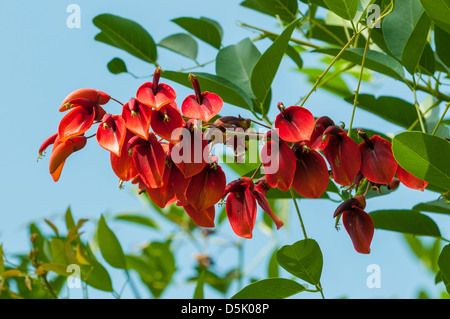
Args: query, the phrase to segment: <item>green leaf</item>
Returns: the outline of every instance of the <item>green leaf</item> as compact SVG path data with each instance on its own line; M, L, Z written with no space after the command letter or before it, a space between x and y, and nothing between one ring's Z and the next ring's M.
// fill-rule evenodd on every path
M436 25L435 24L434 31L436 51L436 52L442 62L446 64L446 66L450 67L450 33L445 32L445 31Z
M347 20L353 20L358 10L359 2L358 0L324 0L324 2L330 10L339 16Z
M319 283L322 271L323 263L323 257L319 246L315 240L311 239L306 239L297 242L292 245L287 245L280 248L277 253L277 260L280 266L293 275L311 284L316 285Z
M113 74L128 73L128 71L125 63L122 59L118 58L113 58L107 65L108 70Z
M301 292L305 290L305 287L298 283L294 281L289 279L279 278L270 278L257 281L245 287L230 298L233 299L284 299Z
M144 226L155 229L159 229L159 228L156 222L152 219L146 216L139 215L133 214L122 214L114 217L114 219L128 222Z
M366 56L364 67L368 69L372 70L396 79L403 79L405 75L403 67L396 59L392 57L377 51L372 50L368 50ZM341 55L341 59L343 59L356 64L361 65L364 53L364 48L349 48ZM327 48L316 49L312 52L317 52L334 56L338 55L341 50L340 48L330 47L325 47Z
M71 273L67 272L67 265L63 264L55 263L46 263L41 265L38 267L47 271L50 271L62 276L68 277Z
M433 22L448 33L450 33L450 23L449 19L450 13L450 0L420 0L421 3L426 12Z
M278 248L275 248L274 252L272 254L270 259L269 260L267 272L268 272L268 277L279 277L279 266L277 260L277 254Z
M438 265L440 269L443 280L446 286L447 292L450 293L450 244L444 247L439 257L438 261Z
M242 89L248 97L255 98L250 83L251 75L254 67L261 55L261 54L249 38L246 38L235 45L231 45L221 49L218 53L216 59L216 72L217 76L221 77L231 82Z
M402 62L405 67L409 72L410 74L414 74L418 65L420 61L426 46L428 44L427 40L429 31L431 25L431 21L428 16L424 13L419 20L410 37L405 45L402 55Z
M435 53L431 47L431 45L427 42L424 49L421 57L419 63L419 67L421 68L422 72L429 75L433 75L435 73L436 69L436 62Z
M446 214L450 215L450 203L447 203L444 198L442 198L437 200L429 202L423 203L418 204L413 207L413 211L414 210L425 212L432 212L437 213Z
M67 230L68 231L76 227L74 219L72 215L71 209L70 206L69 206L66 211L65 216L65 222Z
M260 103L260 105L263 105L269 94L271 86L287 48L289 43L290 38L299 20L297 19L284 29L284 30L266 51L261 55L253 69L251 77L251 87L255 96ZM261 114L266 114L268 110L263 109Z
M89 285L94 288L105 291L109 291L109 292L113 291L112 282L109 274L107 270L99 263L94 260L90 260L90 265L85 267L85 265L81 267L81 279Z
M346 83L339 74L338 76L334 76L329 80L325 82L324 80L320 88L337 95L341 97L346 97L352 94ZM315 68L313 69L308 68L304 68L299 71L307 75L308 77L308 81L313 84L317 81L317 77L323 73L322 69Z
M181 17L171 20L171 21L175 23L182 28L194 36L203 41L209 44L217 49L220 49L222 40L222 35L223 31L219 24L215 21L204 17L198 18L185 17Z
M379 210L370 213L374 223L375 228L380 229L416 235L417 236L425 236L440 237L441 234L437 225L431 218L418 212L407 210Z
M251 100L242 89L224 78L214 75L206 73L198 73L197 71L196 75L202 91L207 91L216 93L222 98L224 102L249 110L252 110L252 102ZM165 78L190 88L192 88L192 85L188 78L188 73L169 71L165 70L160 75Z
M193 60L196 61L198 53L198 45L195 39L188 34L181 33L177 33L169 36L161 40L158 44L158 46L162 47L181 55Z
M246 0L241 3L242 6L249 8L274 17L279 16L281 20L282 20L288 23L292 22L296 17L298 7L297 0Z
M148 32L139 24L131 20L110 14L102 14L97 16L93 20L93 22L102 32L98 34L95 38L97 40L116 47L125 51L144 61L151 63L156 63L157 57L157 50L155 42Z
M195 289L193 299L204 299L204 286L205 280L206 268L203 268L201 271L197 280L197 284Z
M0 274L1 274L5 271L4 262L3 253L4 255L3 251L2 244L0 244Z
M116 236L108 226L103 215L102 215L99 221L98 226L97 234L98 238L98 243L101 253L103 257L112 267L121 269L125 269L127 268L124 254L121 246Z
M448 165L450 156L450 143L444 139L419 132L404 132L396 135L393 139L392 146L393 154L400 166L415 176L445 190L450 190L450 165Z
M375 3L376 0L359 0L358 3L358 8L354 18L353 19L354 22L359 22L361 19L366 17L366 11L371 4Z
M358 97L358 103L357 107L376 115L392 123L408 129L417 119L417 113L414 105L400 98L388 96L383 96L375 97L374 95L366 94L360 94ZM353 105L354 101L354 95L349 97L345 98L346 101Z

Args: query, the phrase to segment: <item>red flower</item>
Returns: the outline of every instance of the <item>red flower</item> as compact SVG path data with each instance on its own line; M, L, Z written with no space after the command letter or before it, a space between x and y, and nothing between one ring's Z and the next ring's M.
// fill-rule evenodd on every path
M315 121L313 116L310 111L302 107L296 106L291 106L286 109L282 103L278 103L278 107L281 113L276 117L275 123L275 127L281 139L287 142L293 142L306 141L310 140L312 134L314 130L315 125Z
M331 168L334 181L341 185L351 185L360 169L361 161L361 155L358 146L355 141L350 138L342 128L335 126L330 126L324 131L323 138L324 139L329 141L323 151L325 157Z
M153 132L173 144L177 143L178 141L177 137L172 135L177 128L185 127L185 123L179 110L175 102L170 103L165 105L158 110L152 111L151 118L151 125Z
M69 139L63 142L57 137L55 138L52 152L49 163L49 170L52 177L55 182L59 180L63 167L67 158L73 153L80 150L85 147L87 141L86 137L82 136L77 136ZM53 139L54 134L51 138Z
M219 113L222 108L223 104L223 100L219 96L214 93L206 92L201 92L199 83L197 78L194 74L189 74L189 78L191 81L196 95L188 95L183 102L181 107L183 115L192 119L198 119L204 122L208 122L212 118Z
M132 132L126 130L125 136L119 156L112 152L110 154L110 159L112 168L115 174L123 181L128 181L133 179L139 174L131 156L128 151L128 144L131 138L135 136Z
M280 190L285 191L289 190L293 182L295 172L296 162L295 155L287 143L278 137L275 131L272 131L267 133L265 137L269 139L263 147L261 151L261 161L263 164L265 170L265 174L267 182L272 188L278 187Z
M381 184L389 184L393 178L397 170L398 165L392 153L392 144L388 141L376 135L369 139L363 130L358 130L358 134L366 140L358 146L361 153L361 164L360 171L370 182Z
M110 99L109 95L102 91L87 88L83 88L74 91L69 94L63 101L59 109L61 113L78 105L72 101L78 99L86 99L97 105L102 105L108 103Z
M303 143L297 143L292 147L297 161L292 187L298 194L307 198L318 198L326 191L329 181L329 174L326 162L320 154L314 150L310 149Z
M326 129L330 126L335 126L334 121L329 118L330 117L324 116L322 117L321 117L316 120L314 130L309 141L306 142L306 146L317 151L323 151L323 150L326 146L328 142L328 136L323 135Z
M151 119L151 109L148 105L143 104L136 99L132 98L123 106L122 113L122 117L126 124L127 129L143 139L147 140L149 136L150 123Z
M157 67L154 73L153 78L153 82L147 82L140 86L136 94L137 99L142 103L154 109L158 110L165 105L170 103L174 101L176 97L176 94L172 87L166 84L159 83L161 68Z
M365 254L370 253L370 246L374 233L374 225L371 216L364 211L365 205L365 198L362 196L355 196L355 197L343 202L336 210L334 216L335 217L341 213L344 226L352 241L354 247L357 252Z
M127 130L125 123L121 116L117 115L105 114L97 130L96 137L99 145L105 149L111 152L120 157Z
M424 191L426 187L428 184L428 182L422 180L416 177L405 170L399 165L398 164L396 174L401 183L410 188L419 190Z

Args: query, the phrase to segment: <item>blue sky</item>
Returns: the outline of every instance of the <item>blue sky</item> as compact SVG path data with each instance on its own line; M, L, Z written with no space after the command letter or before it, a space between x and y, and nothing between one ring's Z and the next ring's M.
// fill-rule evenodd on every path
M48 172L48 157L36 163L37 150L44 139L56 131L61 115L57 109L65 96L73 90L84 87L100 89L125 103L146 79L137 80L127 75L112 75L106 68L107 62L116 56L125 60L130 71L137 75L151 75L154 68L121 51L95 41L94 37L98 30L92 23L92 18L101 13L111 13L135 20L150 32L156 42L169 35L183 30L169 20L183 16L197 17L204 16L217 20L224 29L223 45L230 45L257 34L236 25L236 19L273 30L275 20L239 6L239 1L208 1L204 0L178 1L79 1L75 2L61 1L3 1L0 5L0 31L2 71L0 75L0 91L2 98L2 114L0 127L2 182L0 188L0 241L7 253L24 252L28 249L27 223L48 218L60 225L63 212L70 205L76 218L91 218L94 222L101 214L142 211L155 216L133 193L129 186L124 190L118 190L118 182L109 165L109 153L92 143L68 160L58 183L53 182ZM435 296L443 288L434 286L433 279L410 253L400 235L385 231L375 231L371 255L360 255L355 252L345 231L335 232L332 215L337 204L328 201L304 200L300 205L309 236L317 240L324 254L324 266L322 280L325 296L329 298L413 298L422 287ZM293 104L312 87L302 75L292 70L293 64L287 59L282 64L274 83L273 106L280 100L286 105ZM387 208L410 208L417 203L437 199L437 194L409 190L402 186L394 195L368 200L367 212ZM311 96L306 106L317 116L328 115L337 122L350 120L351 106L321 90ZM139 245L150 239L158 239L155 234L143 229L112 223L111 227L115 230L125 250L132 251ZM376 86L363 84L362 92L403 97L410 100L412 94L401 84L377 78ZM398 128L359 110L356 115L355 124L390 133L400 132ZM303 237L297 220L292 214L286 228L275 236L279 245L291 244ZM194 65L191 61L160 48L159 62L163 69L175 70ZM192 275L193 247L187 245L177 260L180 272L175 279L179 281L186 275ZM245 259L248 264L255 256L257 251L272 239L257 231L255 237L245 243ZM67 5L77 3L81 9L81 29L69 29L66 25ZM371 264L381 265L381 289L370 289L366 286L367 268ZM192 298L194 285L175 285L164 293L163 298ZM227 251L218 259L216 267L224 271L236 262L237 256L234 251ZM216 50L201 43L198 61L205 62L215 57ZM264 278L267 257L253 269L255 277ZM226 105L222 114L246 114L232 106ZM238 241L226 225L221 231L225 239ZM192 93L189 89L174 84L179 97ZM124 276L115 270L110 271L119 288ZM113 296L92 289L90 295L108 299ZM118 104L108 103L108 111L117 114L121 111ZM432 215L439 225L448 224L444 216ZM318 294L300 294L298 298L318 298ZM210 289L206 289L206 297L220 297ZM262 52L268 43L264 41L257 45ZM313 59L304 56L305 64L313 63ZM123 297L133 297L127 288ZM206 71L215 72L210 66ZM444 237L450 237L441 229Z

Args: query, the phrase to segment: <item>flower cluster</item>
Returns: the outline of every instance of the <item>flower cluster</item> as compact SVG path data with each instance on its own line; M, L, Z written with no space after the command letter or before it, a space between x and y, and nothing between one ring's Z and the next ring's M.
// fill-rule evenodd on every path
M113 171L122 182L128 181L139 186L139 192L146 192L156 205L162 208L174 203L182 207L195 223L203 227L214 227L215 205L226 199L225 209L232 229L240 237L251 238L256 219L257 203L273 220L278 229L284 223L272 210L265 196L270 189L277 188L283 191L293 190L305 198L320 198L327 189L331 175L335 183L350 189L357 188L364 178L371 186L379 189L384 185L393 188L399 181L409 187L424 190L426 183L416 178L398 166L392 154L390 142L378 136L369 137L361 130L357 131L364 141L359 145L328 117L315 118L307 109L297 106L286 107L281 103L277 104L280 111L274 122L274 127L264 134L260 157L264 173L262 178L242 177L228 183L217 157L210 152L215 144L222 143L231 146L237 158L249 151L246 142L250 134L243 133L244 139L226 135L230 129L247 130L255 120L232 116L218 117L223 105L221 97L211 92L202 92L195 74L188 75L195 93L187 96L179 109L176 102L176 92L171 86L159 82L162 70L159 66L154 72L153 81L142 84L138 89L135 96L122 106L122 113L118 115L108 114L103 107L112 100L117 101L104 92L92 89L78 89L63 99L59 112L69 112L61 119L57 131L44 142L39 151L40 157L49 146L53 145L49 163L50 173L54 181L58 181L65 163L71 154L84 148L89 139L95 137L99 145L110 153L110 162ZM365 195L358 195L342 203L335 212L335 217L342 215L344 225L357 251L363 253L369 253L374 229L371 217L365 211ZM94 134L86 138L85 134L94 124L98 125Z

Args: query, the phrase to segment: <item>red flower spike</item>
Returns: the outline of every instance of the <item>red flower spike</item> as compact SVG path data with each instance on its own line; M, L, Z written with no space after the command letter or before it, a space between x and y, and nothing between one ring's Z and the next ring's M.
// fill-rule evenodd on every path
M186 200L193 209L200 211L215 205L223 196L226 185L226 177L220 166L215 162L206 166L202 172L193 176L186 191Z
M159 83L161 71L162 71L160 67L157 67L154 73L153 78L153 82L147 82L140 86L136 94L137 99L142 103L154 109L158 110L165 105L170 103L174 101L176 97L176 94L172 87L167 84Z
M281 113L277 115L275 122L275 126L281 139L287 142L293 142L306 141L310 140L312 134L314 130L315 125L315 121L313 116L311 112L306 109L302 107L296 106L291 106L286 109L282 103L278 103L278 107Z
M370 246L374 233L374 224L372 219L370 215L366 213L363 209L354 206L349 210L342 212L342 220L346 230L350 237L352 241L353 245L355 249L358 253L366 254L370 254Z
M268 140L261 150L261 161L265 169L265 174L267 182L272 188L278 188L283 191L287 191L291 186L294 178L296 163L296 158L294 153L287 143L281 139L278 139L278 142L272 139L273 137L277 138L275 131L265 134L272 140Z
M172 142L170 143L175 144L179 141L177 138L173 139L172 134L176 128L180 128L185 126L185 123L179 110L175 102L171 102L157 110L152 111L151 118L151 125L153 132L166 140Z
M330 126L335 126L334 121L329 118L330 117L324 116L319 118L315 121L315 127L310 139L311 140L306 142L306 146L317 151L323 151L323 150L326 146L328 142L328 137L323 135L326 129Z
M102 121L98 127L96 137L99 145L105 149L113 153L119 157L121 156L122 147L125 139L127 129L124 121L121 116L107 114L103 117Z
M125 121L127 129L143 139L147 140L149 136L150 123L151 119L151 109L148 105L143 104L136 99L132 98L123 106L122 113L122 117Z
M208 122L212 118L219 113L222 108L223 104L223 100L219 96L214 93L206 92L201 92L198 80L196 76L192 74L189 74L189 78L191 81L196 95L188 95L183 102L181 107L183 115L189 118L202 120L204 122Z
M89 100L85 99L78 99L73 101L77 106L75 107L67 114L61 119L58 129L58 135L62 143L70 138L84 134L92 125L96 117L97 113L97 107L94 103Z
M366 140L359 145L361 156L361 173L371 182L379 184L389 184L393 178L397 170L398 165L392 153L392 144L388 141L376 135L369 139L365 133L361 130L358 130L358 134Z
M117 177L118 177L123 181L129 181L135 178L139 173L133 161L133 159L130 155L128 151L128 144L130 139L135 136L133 133L127 130L124 139L120 153L120 157L113 153L110 153L110 159L112 168Z
M185 205L187 206L183 206L186 212L190 217L198 226L210 228L215 226L214 220L215 218L215 207L213 206L210 207L201 211L198 211L194 209L189 205Z
M230 192L226 201L226 212L231 226L236 235L245 238L252 238L252 232L255 224L257 208L256 205L256 201L252 193L251 185L246 183L241 183L239 187L242 190L234 192Z
M49 169L50 173L56 182L59 178L63 166L67 158L73 153L80 150L85 147L87 141L86 137L82 136L77 136L63 142L59 141L55 141L55 142L51 157L50 156Z
M293 148L297 161L292 187L299 195L308 198L318 198L326 191L329 181L329 176L327 164L321 155L314 150L308 148L302 144L296 143Z
M252 193L258 204L272 219L276 225L277 229L280 229L284 224L284 223L272 210L268 201L267 202L266 194L270 187L267 183L264 177L260 179L259 179L255 185L255 186Z
M109 95L102 91L87 88L83 88L74 91L69 94L63 101L59 109L60 113L66 111L78 105L72 101L74 100L79 99L86 99L97 105L102 105L108 103L110 99Z
M416 177L405 170L399 165L398 165L396 173L398 178L400 182L409 188L420 190L423 192L428 184L428 182L422 180Z
M160 144L152 133L147 141L137 136L131 138L128 144L128 148L131 153L136 168L142 180L148 188L157 188L163 186L163 177L165 166L165 153L163 148Z
M328 143L323 152L331 168L334 181L337 183L344 186L351 185L360 169L361 161L361 155L358 146L354 140L347 136L346 132L341 127L331 126L324 131L324 136L328 134Z

